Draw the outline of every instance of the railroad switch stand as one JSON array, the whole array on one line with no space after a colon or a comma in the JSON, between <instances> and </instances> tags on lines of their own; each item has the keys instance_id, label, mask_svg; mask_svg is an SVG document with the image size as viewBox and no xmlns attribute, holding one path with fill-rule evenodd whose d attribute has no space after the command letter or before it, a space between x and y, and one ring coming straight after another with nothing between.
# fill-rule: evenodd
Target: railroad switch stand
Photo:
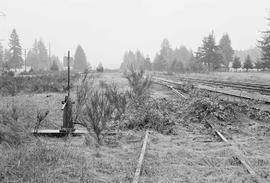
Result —
<instances>
[{"instance_id":1,"label":"railroad switch stand","mask_svg":"<svg viewBox=\"0 0 270 183\"><path fill-rule=\"evenodd\" d=\"M70 97L69 96L65 96L65 100L63 102L62 100L63 107L62 105L63 115L63 125L60 130L60 132L67 133L73 132L75 130L74 128L72 114L72 104L73 104Z\"/></svg>"}]
</instances>

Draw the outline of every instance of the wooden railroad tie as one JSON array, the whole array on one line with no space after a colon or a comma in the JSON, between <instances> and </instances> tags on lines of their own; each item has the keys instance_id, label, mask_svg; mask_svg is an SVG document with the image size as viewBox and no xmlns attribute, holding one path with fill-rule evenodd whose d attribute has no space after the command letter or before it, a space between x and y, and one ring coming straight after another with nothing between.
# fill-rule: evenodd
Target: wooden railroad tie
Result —
<instances>
[{"instance_id":1,"label":"wooden railroad tie","mask_svg":"<svg viewBox=\"0 0 270 183\"><path fill-rule=\"evenodd\" d=\"M141 174L141 169L145 153L148 139L148 135L149 131L147 130L145 134L145 136L142 148L140 155L139 160L135 173L132 183L137 183L139 182L140 172Z\"/></svg>"},{"instance_id":2,"label":"wooden railroad tie","mask_svg":"<svg viewBox=\"0 0 270 183\"><path fill-rule=\"evenodd\" d=\"M253 170L249 164L250 164L245 158L241 152L238 148L236 144L233 142L228 141L214 126L211 122L207 122L216 134L225 142L231 146L235 153L238 159L246 169L252 176L256 176L256 172Z\"/></svg>"}]
</instances>

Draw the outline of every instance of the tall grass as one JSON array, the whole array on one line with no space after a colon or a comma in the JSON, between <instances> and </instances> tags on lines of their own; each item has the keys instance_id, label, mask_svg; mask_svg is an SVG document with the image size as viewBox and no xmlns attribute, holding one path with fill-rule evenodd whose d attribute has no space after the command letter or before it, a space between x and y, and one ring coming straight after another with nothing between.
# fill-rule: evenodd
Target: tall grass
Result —
<instances>
[{"instance_id":1,"label":"tall grass","mask_svg":"<svg viewBox=\"0 0 270 183\"><path fill-rule=\"evenodd\" d=\"M14 96L20 92L31 93L53 92L63 92L67 91L67 74L64 72L61 73L56 73L48 75L36 75L24 77L22 77L0 76L0 94L3 95L9 95ZM74 87L73 83L79 78L79 74L74 74L72 75L71 76L71 87Z\"/></svg>"},{"instance_id":2,"label":"tall grass","mask_svg":"<svg viewBox=\"0 0 270 183\"><path fill-rule=\"evenodd\" d=\"M17 107L13 105L11 108L11 109L4 110L0 110L0 144L2 143L11 147L15 147L31 140L30 134L29 130L27 130L22 121L19 120L19 116Z\"/></svg>"}]
</instances>

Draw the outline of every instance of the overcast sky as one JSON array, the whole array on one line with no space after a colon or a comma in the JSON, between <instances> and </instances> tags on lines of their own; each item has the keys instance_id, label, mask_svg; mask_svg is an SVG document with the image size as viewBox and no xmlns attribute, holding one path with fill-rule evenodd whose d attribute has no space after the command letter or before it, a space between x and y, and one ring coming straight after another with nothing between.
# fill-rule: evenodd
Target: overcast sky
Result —
<instances>
[{"instance_id":1,"label":"overcast sky","mask_svg":"<svg viewBox=\"0 0 270 183\"><path fill-rule=\"evenodd\" d=\"M160 47L161 41L167 37L173 48L185 45L190 49L196 51L204 36L206 36L213 30L217 40L226 32L231 36L233 49L246 49L256 44L256 40L260 37L260 31L266 29L267 25L266 19L270 5L270 0L0 0L0 10L6 14L6 17L0 17L0 39L4 39L3 43L6 45L12 29L16 28L20 38L22 46L27 49L31 48L35 39L41 38L48 47L50 42L52 53L58 55L61 59L69 49L73 55L77 45L80 44L85 50L88 60L92 66L96 66L100 60L106 68L118 68L122 61L123 55L126 50L140 50L152 59Z\"/></svg>"}]
</instances>

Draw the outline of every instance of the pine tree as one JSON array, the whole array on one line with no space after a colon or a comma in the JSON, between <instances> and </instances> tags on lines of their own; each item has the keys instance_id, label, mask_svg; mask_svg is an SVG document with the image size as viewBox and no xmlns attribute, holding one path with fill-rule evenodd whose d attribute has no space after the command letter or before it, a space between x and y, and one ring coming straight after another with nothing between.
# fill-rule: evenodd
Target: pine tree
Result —
<instances>
[{"instance_id":1,"label":"pine tree","mask_svg":"<svg viewBox=\"0 0 270 183\"><path fill-rule=\"evenodd\" d=\"M184 72L184 66L182 62L175 59L174 60L172 63L170 67L170 71L178 73Z\"/></svg>"},{"instance_id":2,"label":"pine tree","mask_svg":"<svg viewBox=\"0 0 270 183\"><path fill-rule=\"evenodd\" d=\"M248 55L245 60L243 67L245 69L248 71L248 70L253 68L252 60L251 59L249 55Z\"/></svg>"},{"instance_id":3,"label":"pine tree","mask_svg":"<svg viewBox=\"0 0 270 183\"><path fill-rule=\"evenodd\" d=\"M255 63L255 67L257 70L262 69L264 69L264 66L262 61L261 60L257 60Z\"/></svg>"},{"instance_id":4,"label":"pine tree","mask_svg":"<svg viewBox=\"0 0 270 183\"><path fill-rule=\"evenodd\" d=\"M98 73L99 72L103 72L104 70L103 66L101 62L100 61L96 69Z\"/></svg>"},{"instance_id":5,"label":"pine tree","mask_svg":"<svg viewBox=\"0 0 270 183\"><path fill-rule=\"evenodd\" d=\"M50 64L48 52L46 47L43 41L41 40L40 39L37 43L38 53L38 68L42 70L48 70L50 68Z\"/></svg>"},{"instance_id":6,"label":"pine tree","mask_svg":"<svg viewBox=\"0 0 270 183\"><path fill-rule=\"evenodd\" d=\"M33 44L33 48L32 46L31 50L29 50L27 54L26 65L31 67L34 70L38 70L40 69L39 62L39 57L38 42L36 39Z\"/></svg>"},{"instance_id":7,"label":"pine tree","mask_svg":"<svg viewBox=\"0 0 270 183\"><path fill-rule=\"evenodd\" d=\"M78 45L75 53L74 60L74 65L73 69L76 71L83 71L88 68L87 61L85 53L83 49L80 45Z\"/></svg>"},{"instance_id":8,"label":"pine tree","mask_svg":"<svg viewBox=\"0 0 270 183\"><path fill-rule=\"evenodd\" d=\"M35 40L35 41L31 50L28 51L26 62L28 66L30 66L35 70L46 70L50 69L50 62L48 52L46 47L43 41L41 40Z\"/></svg>"},{"instance_id":9,"label":"pine tree","mask_svg":"<svg viewBox=\"0 0 270 183\"><path fill-rule=\"evenodd\" d=\"M233 57L234 51L231 46L231 41L228 34L224 34L221 39L219 43L219 46L221 50L223 57L224 64L228 67L229 63L233 61Z\"/></svg>"},{"instance_id":10,"label":"pine tree","mask_svg":"<svg viewBox=\"0 0 270 183\"><path fill-rule=\"evenodd\" d=\"M153 65L153 69L157 71L164 71L166 68L166 61L163 56L164 55L157 54L154 60Z\"/></svg>"},{"instance_id":11,"label":"pine tree","mask_svg":"<svg viewBox=\"0 0 270 183\"><path fill-rule=\"evenodd\" d=\"M270 67L270 29L269 29L265 31L263 31L263 34L261 40L258 41L258 46L261 50L261 59L263 63L263 67L269 69ZM268 16L267 21L269 21L269 27L270 25L270 16L269 18Z\"/></svg>"},{"instance_id":12,"label":"pine tree","mask_svg":"<svg viewBox=\"0 0 270 183\"><path fill-rule=\"evenodd\" d=\"M21 68L23 64L22 54L22 50L19 39L18 35L15 29L13 29L13 30L10 37L9 42L9 53L10 51L9 66L14 69Z\"/></svg>"},{"instance_id":13,"label":"pine tree","mask_svg":"<svg viewBox=\"0 0 270 183\"><path fill-rule=\"evenodd\" d=\"M208 71L214 70L219 68L223 60L223 56L220 54L220 50L218 46L216 44L215 39L213 33L206 37L205 38L204 37L202 46L198 48L198 50L196 54L196 59L208 67Z\"/></svg>"},{"instance_id":14,"label":"pine tree","mask_svg":"<svg viewBox=\"0 0 270 183\"><path fill-rule=\"evenodd\" d=\"M240 57L235 57L232 64L232 68L236 69L241 68L241 64Z\"/></svg>"},{"instance_id":15,"label":"pine tree","mask_svg":"<svg viewBox=\"0 0 270 183\"><path fill-rule=\"evenodd\" d=\"M59 68L57 62L56 64L56 60L53 60L53 62L50 68L51 71L59 71Z\"/></svg>"}]
</instances>

